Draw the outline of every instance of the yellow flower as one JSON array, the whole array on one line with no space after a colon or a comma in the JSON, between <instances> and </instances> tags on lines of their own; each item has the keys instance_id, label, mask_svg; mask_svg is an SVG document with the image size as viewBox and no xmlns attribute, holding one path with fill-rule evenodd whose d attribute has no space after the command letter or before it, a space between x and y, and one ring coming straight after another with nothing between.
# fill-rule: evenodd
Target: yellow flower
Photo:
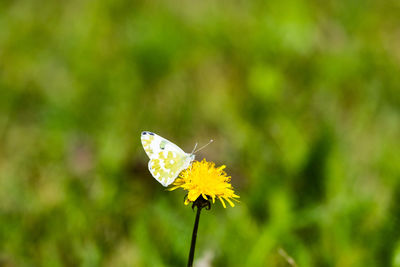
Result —
<instances>
[{"instance_id":1,"label":"yellow flower","mask_svg":"<svg viewBox=\"0 0 400 267\"><path fill-rule=\"evenodd\" d=\"M207 162L204 158L201 162L195 161L190 168L183 171L178 178L174 181L173 186L170 190L174 190L178 188L181 188L189 192L185 201L185 205L195 201L200 195L207 200L209 196L215 204L216 197L220 200L225 209L226 207L224 200L225 200L234 208L234 204L231 200L235 200L240 197L234 193L232 185L230 183L231 177L227 175L223 169L227 166L223 165L217 168L213 162Z\"/></svg>"}]
</instances>

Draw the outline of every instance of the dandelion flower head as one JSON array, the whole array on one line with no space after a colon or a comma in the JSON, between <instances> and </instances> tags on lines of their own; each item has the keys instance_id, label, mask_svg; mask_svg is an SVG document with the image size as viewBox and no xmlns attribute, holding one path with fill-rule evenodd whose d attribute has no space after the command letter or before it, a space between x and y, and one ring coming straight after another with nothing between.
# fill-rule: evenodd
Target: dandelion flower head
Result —
<instances>
[{"instance_id":1,"label":"dandelion flower head","mask_svg":"<svg viewBox=\"0 0 400 267\"><path fill-rule=\"evenodd\" d=\"M195 201L200 195L205 199L211 198L214 204L217 197L220 200L224 208L226 208L225 199L233 208L234 206L233 200L240 197L235 194L232 186L230 183L231 177L227 175L224 170L226 166L215 167L214 162L207 162L204 158L201 162L197 161L194 161L191 167L183 171L175 181L174 180L173 187L169 190L174 190L178 188L181 188L189 192L185 201L185 205Z\"/></svg>"}]
</instances>

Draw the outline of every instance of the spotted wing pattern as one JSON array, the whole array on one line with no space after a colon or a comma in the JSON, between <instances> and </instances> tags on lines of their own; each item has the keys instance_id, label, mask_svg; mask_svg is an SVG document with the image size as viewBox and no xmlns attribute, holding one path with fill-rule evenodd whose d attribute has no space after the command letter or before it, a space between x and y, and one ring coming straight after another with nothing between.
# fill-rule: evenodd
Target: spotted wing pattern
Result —
<instances>
[{"instance_id":1,"label":"spotted wing pattern","mask_svg":"<svg viewBox=\"0 0 400 267\"><path fill-rule=\"evenodd\" d=\"M160 182L164 186L168 186L174 181L181 171L189 167L191 163L192 159L191 155L186 153L181 149L177 146L171 142L151 132L145 131L141 135L141 141L144 149L150 159L148 166L150 172L156 180Z\"/></svg>"}]
</instances>

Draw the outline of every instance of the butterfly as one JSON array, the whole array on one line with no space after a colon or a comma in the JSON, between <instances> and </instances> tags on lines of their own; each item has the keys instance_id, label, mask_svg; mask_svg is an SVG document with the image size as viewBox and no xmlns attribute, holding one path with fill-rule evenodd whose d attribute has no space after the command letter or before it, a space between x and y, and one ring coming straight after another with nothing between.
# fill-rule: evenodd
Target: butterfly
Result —
<instances>
[{"instance_id":1,"label":"butterfly","mask_svg":"<svg viewBox=\"0 0 400 267\"><path fill-rule=\"evenodd\" d=\"M174 181L182 171L190 167L195 158L194 153L205 147L205 145L196 151L197 143L191 153L184 152L180 147L160 136L154 133L147 131L143 131L141 134L141 140L143 148L150 159L148 164L148 168L153 177L164 186L166 187L174 182ZM211 140L207 145L213 141Z\"/></svg>"},{"instance_id":2,"label":"butterfly","mask_svg":"<svg viewBox=\"0 0 400 267\"><path fill-rule=\"evenodd\" d=\"M195 159L195 155L193 153L185 153L183 150L173 143L158 135L144 130L141 134L141 141L144 149L150 159L148 164L148 168L153 177L158 181L164 186L166 187L174 181L181 171L188 168L191 164L191 162Z\"/></svg>"}]
</instances>

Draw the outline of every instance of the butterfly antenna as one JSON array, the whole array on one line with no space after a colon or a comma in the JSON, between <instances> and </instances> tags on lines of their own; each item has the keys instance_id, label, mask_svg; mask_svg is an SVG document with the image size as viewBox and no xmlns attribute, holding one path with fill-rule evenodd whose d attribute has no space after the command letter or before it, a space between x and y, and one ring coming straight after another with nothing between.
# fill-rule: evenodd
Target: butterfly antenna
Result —
<instances>
[{"instance_id":1,"label":"butterfly antenna","mask_svg":"<svg viewBox=\"0 0 400 267\"><path fill-rule=\"evenodd\" d=\"M211 139L208 143L198 149L193 152L194 153L195 153L201 150L213 142L214 140Z\"/></svg>"},{"instance_id":2,"label":"butterfly antenna","mask_svg":"<svg viewBox=\"0 0 400 267\"><path fill-rule=\"evenodd\" d=\"M195 152L196 148L198 144L199 143L196 143L191 153L192 156Z\"/></svg>"}]
</instances>

